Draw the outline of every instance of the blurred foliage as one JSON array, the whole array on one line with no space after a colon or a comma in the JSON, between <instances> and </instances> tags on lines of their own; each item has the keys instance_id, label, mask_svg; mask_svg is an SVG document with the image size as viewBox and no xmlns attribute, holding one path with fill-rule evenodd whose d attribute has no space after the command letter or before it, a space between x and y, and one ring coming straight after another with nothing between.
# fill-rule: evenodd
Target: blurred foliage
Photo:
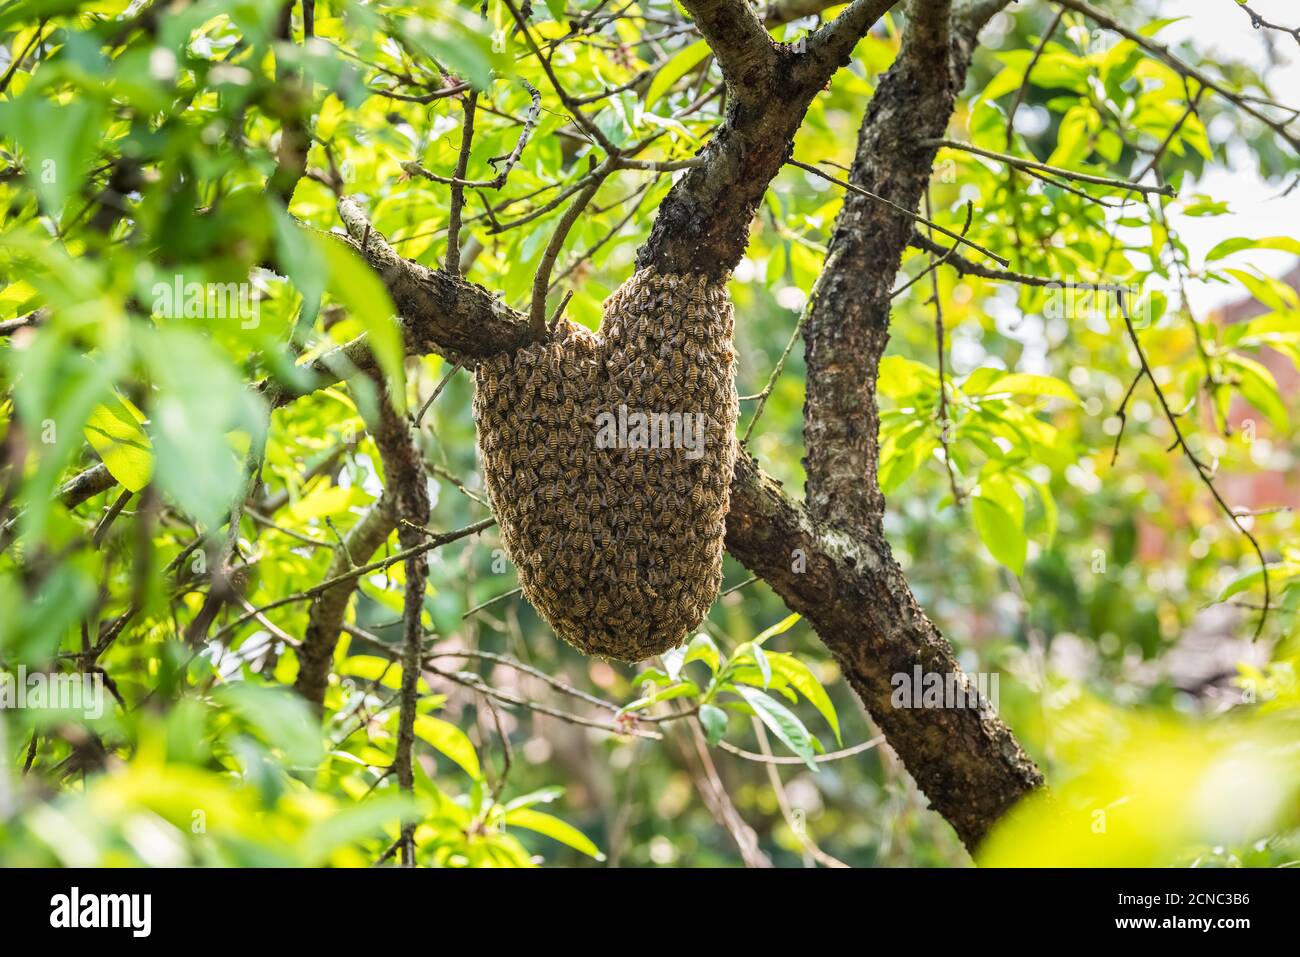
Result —
<instances>
[{"instance_id":1,"label":"blurred foliage","mask_svg":"<svg viewBox=\"0 0 1300 957\"><path fill-rule=\"evenodd\" d=\"M464 81L479 92L476 131L464 178L492 180L517 140L533 86L544 92L538 127L502 190L467 190L461 258L469 277L521 308L562 205L547 209L601 154L579 134L503 3L317 2L311 39L295 7L290 35L279 33L280 2L16 0L0 12L0 322L47 310L2 340L4 466L0 574L0 665L6 671L92 672L110 689L102 716L34 706L0 712L0 859L6 864L368 865L385 858L403 820L416 821L421 863L455 866L557 864L734 865L742 860L721 808L730 803L775 864L964 865L970 860L885 746L811 630L729 558L723 596L689 645L639 669L585 658L560 643L516 594L514 576L492 531L432 551L424 608L436 667L422 681L414 795L402 795L392 775L404 576L398 563L362 577L320 721L290 690L313 587L384 483L361 382L333 385L271 412L253 382L301 382L302 364L363 333L413 410L454 370L440 357L402 359L391 303L372 273L315 231L337 227L336 191L355 196L403 256L441 266L450 214L447 187L404 174L403 163L450 175L458 161L463 98L437 93ZM1113 300L965 276L909 250L879 386L888 534L919 598L973 672L1002 672L1000 712L1045 771L1056 798L1020 808L984 850L987 863L1288 864L1297 855L1294 740L1300 564L1288 510L1244 516L1270 563L1271 614L1252 645L1264 580L1253 554L1179 450L1149 381L1133 384L1137 359ZM1015 271L1061 282L1125 284L1144 353L1189 443L1235 506L1296 506L1296 397L1270 371L1300 360L1300 302L1292 288L1252 265L1256 249L1300 251L1290 237L1230 237L1196 261L1168 215L1218 216L1227 204L1196 192L1203 172L1249 160L1281 190L1300 162L1277 135L1143 51L1067 13L1035 59L1051 8L1020 3L990 25L950 129L955 140L1114 180L1151 171L1178 199L1032 175L963 149L942 150L928 199L934 220L969 237L1009 258ZM548 1L529 14L557 74L613 144L642 144L638 160L690 157L719 122L718 71L678 7L660 0L621 7ZM763 391L819 272L842 195L836 186L791 167L770 188L733 283L742 396ZM671 175L627 169L611 176L568 237L551 296L576 291L566 315L595 328L603 299L627 276ZM433 528L459 529L487 515L475 461L469 376L457 372L421 422L420 442L435 474ZM865 103L898 49L900 20L887 15L812 107L793 151L804 162L849 162ZM763 407L748 448L795 495L801 488L803 360L796 346ZM207 644L192 649L185 634L204 607L232 503L246 492L245 458L264 448L262 482L233 535L241 602L222 609ZM1190 283L1228 284L1261 305L1249 321L1228 324L1191 310ZM311 133L306 165L287 206L268 189L295 123ZM118 484L70 510L58 502L59 485L102 460ZM1234 90L1269 97L1268 69L1231 61L1205 65ZM1159 35L1173 4L1110 4L1145 36ZM946 366L937 363L935 299L942 310ZM816 21L774 28L792 42ZM742 435L757 405L742 403Z\"/></svg>"}]
</instances>

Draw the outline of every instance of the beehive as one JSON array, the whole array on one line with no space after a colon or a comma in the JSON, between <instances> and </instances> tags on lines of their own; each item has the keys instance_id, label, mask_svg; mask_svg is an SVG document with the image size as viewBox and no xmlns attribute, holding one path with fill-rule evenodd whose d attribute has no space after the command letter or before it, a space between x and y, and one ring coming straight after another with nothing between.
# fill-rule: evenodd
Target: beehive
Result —
<instances>
[{"instance_id":1,"label":"beehive","mask_svg":"<svg viewBox=\"0 0 1300 957\"><path fill-rule=\"evenodd\" d=\"M675 647L700 623L718 592L736 444L737 397L734 384L733 310L723 285L697 277L640 270L607 299L599 334L561 319L550 338L478 364L474 415L486 485L508 556L517 567L523 594L563 639L589 654L636 662ZM658 425L649 436L653 448L642 447L643 431L621 428L640 414Z\"/></svg>"}]
</instances>

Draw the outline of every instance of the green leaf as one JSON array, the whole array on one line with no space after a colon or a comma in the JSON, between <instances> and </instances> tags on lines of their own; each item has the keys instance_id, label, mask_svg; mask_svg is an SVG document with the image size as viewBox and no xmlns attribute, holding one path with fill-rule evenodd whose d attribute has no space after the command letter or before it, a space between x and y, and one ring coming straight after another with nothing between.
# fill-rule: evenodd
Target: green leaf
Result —
<instances>
[{"instance_id":1,"label":"green leaf","mask_svg":"<svg viewBox=\"0 0 1300 957\"><path fill-rule=\"evenodd\" d=\"M142 428L143 415L117 396L115 401L97 406L92 412L84 430L85 437L97 453L112 476L125 488L136 493L148 484L153 472L152 444Z\"/></svg>"},{"instance_id":2,"label":"green leaf","mask_svg":"<svg viewBox=\"0 0 1300 957\"><path fill-rule=\"evenodd\" d=\"M304 700L287 689L257 686L242 682L232 682L218 688L212 696L219 702L223 703L250 725L259 731L270 746L282 750L290 763L301 767L316 767L323 759L325 754L317 720Z\"/></svg>"},{"instance_id":3,"label":"green leaf","mask_svg":"<svg viewBox=\"0 0 1300 957\"><path fill-rule=\"evenodd\" d=\"M566 789L561 786L548 786L515 798L505 804L504 808L508 811L520 808L525 808L544 803L551 803L564 795Z\"/></svg>"},{"instance_id":4,"label":"green leaf","mask_svg":"<svg viewBox=\"0 0 1300 957\"><path fill-rule=\"evenodd\" d=\"M1080 402L1078 396L1066 382L1053 377L1027 373L1009 373L997 377L978 386L972 387L971 380L975 375L968 379L962 390L968 394L977 395L991 395L1004 394L1038 396L1059 398L1076 403Z\"/></svg>"},{"instance_id":5,"label":"green leaf","mask_svg":"<svg viewBox=\"0 0 1300 957\"><path fill-rule=\"evenodd\" d=\"M1254 297L1271 309L1281 311L1300 308L1300 296L1286 283L1261 273L1256 274L1234 269L1225 269L1224 272L1234 278Z\"/></svg>"},{"instance_id":6,"label":"green leaf","mask_svg":"<svg viewBox=\"0 0 1300 957\"><path fill-rule=\"evenodd\" d=\"M157 476L164 489L186 510L206 524L218 523L243 486L242 455L236 455L235 432L261 436L266 424L264 405L246 387L225 356L198 334L187 329L165 327L136 334L157 389L152 402L150 421Z\"/></svg>"},{"instance_id":7,"label":"green leaf","mask_svg":"<svg viewBox=\"0 0 1300 957\"><path fill-rule=\"evenodd\" d=\"M415 734L431 746L461 767L474 780L481 780L482 772L475 748L466 735L454 724L432 716L420 714L416 716L414 726Z\"/></svg>"},{"instance_id":8,"label":"green leaf","mask_svg":"<svg viewBox=\"0 0 1300 957\"><path fill-rule=\"evenodd\" d=\"M12 133L26 155L23 164L26 181L38 195L47 213L58 216L66 200L80 191L100 142L98 138L103 122L103 108L99 100L79 90L65 104L48 100L41 84L33 82L16 100L0 105L0 127Z\"/></svg>"},{"instance_id":9,"label":"green leaf","mask_svg":"<svg viewBox=\"0 0 1300 957\"><path fill-rule=\"evenodd\" d=\"M711 746L716 746L724 737L727 725L727 717L725 712L719 707L709 704L705 704L700 707L699 718L705 732L707 742Z\"/></svg>"},{"instance_id":10,"label":"green leaf","mask_svg":"<svg viewBox=\"0 0 1300 957\"><path fill-rule=\"evenodd\" d=\"M1285 236L1272 236L1255 239L1243 237L1236 237L1221 241L1208 252L1205 258L1207 263L1246 249L1256 249L1279 250L1300 256L1300 240Z\"/></svg>"},{"instance_id":11,"label":"green leaf","mask_svg":"<svg viewBox=\"0 0 1300 957\"><path fill-rule=\"evenodd\" d=\"M1216 600L1221 602L1257 586L1262 586L1264 577L1264 569L1256 568L1231 581L1221 590ZM1278 582L1294 576L1300 576L1300 563L1282 562L1267 565L1270 585L1276 586Z\"/></svg>"},{"instance_id":12,"label":"green leaf","mask_svg":"<svg viewBox=\"0 0 1300 957\"><path fill-rule=\"evenodd\" d=\"M837 742L842 743L840 730L837 714L827 692L806 664L788 653L769 653L768 658L774 672L785 678L788 683L802 694L819 712L831 727Z\"/></svg>"},{"instance_id":13,"label":"green leaf","mask_svg":"<svg viewBox=\"0 0 1300 957\"><path fill-rule=\"evenodd\" d=\"M720 663L720 653L716 644L710 636L704 633L698 633L691 640L687 647L685 656L682 663L684 665L693 661L704 661L712 673L716 673Z\"/></svg>"},{"instance_id":14,"label":"green leaf","mask_svg":"<svg viewBox=\"0 0 1300 957\"><path fill-rule=\"evenodd\" d=\"M354 655L348 657L339 668L339 674L360 678L366 681L378 681L384 686L394 690L400 689L402 668L400 663L389 659L371 655Z\"/></svg>"},{"instance_id":15,"label":"green leaf","mask_svg":"<svg viewBox=\"0 0 1300 957\"><path fill-rule=\"evenodd\" d=\"M1027 554L1027 541L1023 528L1003 506L993 499L977 494L971 500L973 516L977 532L992 556L1019 576L1022 572Z\"/></svg>"},{"instance_id":16,"label":"green leaf","mask_svg":"<svg viewBox=\"0 0 1300 957\"><path fill-rule=\"evenodd\" d=\"M700 689L693 681L684 680L656 692L650 695L639 698L619 710L624 713L642 709L663 701L684 697L698 696Z\"/></svg>"},{"instance_id":17,"label":"green leaf","mask_svg":"<svg viewBox=\"0 0 1300 957\"><path fill-rule=\"evenodd\" d=\"M390 21L414 47L427 56L466 76L477 89L486 89L491 81L493 69L509 73L512 65L506 54L493 50L491 25L476 14L452 4L424 7L420 16L404 17L398 22Z\"/></svg>"},{"instance_id":18,"label":"green leaf","mask_svg":"<svg viewBox=\"0 0 1300 957\"><path fill-rule=\"evenodd\" d=\"M531 830L551 838L599 861L605 860L605 856L589 838L576 828L564 821L551 815L528 808L519 808L507 812L504 819L507 825Z\"/></svg>"},{"instance_id":19,"label":"green leaf","mask_svg":"<svg viewBox=\"0 0 1300 957\"><path fill-rule=\"evenodd\" d=\"M812 737L799 719L786 707L758 690L744 686L736 686L736 690L768 729L790 750L804 760L811 770L819 771L814 759L814 749Z\"/></svg>"},{"instance_id":20,"label":"green leaf","mask_svg":"<svg viewBox=\"0 0 1300 957\"><path fill-rule=\"evenodd\" d=\"M674 54L664 66L660 68L645 95L644 106L647 110L671 88L680 78L693 69L711 53L709 46L703 39L682 48Z\"/></svg>"},{"instance_id":21,"label":"green leaf","mask_svg":"<svg viewBox=\"0 0 1300 957\"><path fill-rule=\"evenodd\" d=\"M923 392L935 392L938 388L938 377L934 370L919 362L898 356L886 356L880 361L877 382L877 387L881 394L897 399Z\"/></svg>"},{"instance_id":22,"label":"green leaf","mask_svg":"<svg viewBox=\"0 0 1300 957\"><path fill-rule=\"evenodd\" d=\"M388 794L371 797L361 803L335 811L322 820L314 822L304 832L297 842L302 866L318 866L324 863L335 849L376 835L388 824L419 820L419 804L406 794Z\"/></svg>"},{"instance_id":23,"label":"green leaf","mask_svg":"<svg viewBox=\"0 0 1300 957\"><path fill-rule=\"evenodd\" d=\"M1225 365L1234 371L1237 389L1246 400L1268 419L1270 423L1282 433L1289 432L1289 416L1275 379L1270 371L1259 362L1238 354L1232 354L1224 358Z\"/></svg>"},{"instance_id":24,"label":"green leaf","mask_svg":"<svg viewBox=\"0 0 1300 957\"><path fill-rule=\"evenodd\" d=\"M770 638L782 634L787 631L800 620L801 616L797 613L792 613L782 620L766 629L753 639L753 645L760 646Z\"/></svg>"},{"instance_id":25,"label":"green leaf","mask_svg":"<svg viewBox=\"0 0 1300 957\"><path fill-rule=\"evenodd\" d=\"M771 669L766 656L761 647L751 642L745 642L737 647L730 662L733 667L742 661L749 660L753 661L759 673L762 687L767 688L771 682Z\"/></svg>"}]
</instances>

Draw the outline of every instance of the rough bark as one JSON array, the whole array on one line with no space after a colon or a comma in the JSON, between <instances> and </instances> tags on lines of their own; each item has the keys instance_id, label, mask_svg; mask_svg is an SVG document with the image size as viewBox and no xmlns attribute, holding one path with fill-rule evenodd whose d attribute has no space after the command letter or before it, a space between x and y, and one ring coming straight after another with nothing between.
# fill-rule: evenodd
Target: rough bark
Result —
<instances>
[{"instance_id":1,"label":"rough bark","mask_svg":"<svg viewBox=\"0 0 1300 957\"><path fill-rule=\"evenodd\" d=\"M753 571L763 576L794 609L805 613L923 791L972 850L1009 806L1042 783L1041 775L1000 720L977 709L910 710L893 706L891 676L911 673L918 664L924 673L963 676L949 644L918 606L883 534L884 499L877 478L879 413L875 395L878 366L889 339L891 287L914 230L911 219L861 194L849 193L836 224L826 263L811 304L805 334L808 373L805 424L808 517L824 547L805 575L790 575L788 562L772 561L776 546L807 531L787 509L767 509L765 526L751 527L742 515L729 530L729 548ZM936 149L925 142L942 136L969 63L974 36L994 8L972 15L967 8L953 30L948 0L912 0L900 56L879 83L862 123L849 181L904 208L916 210L929 181ZM789 534L772 539L772 528L785 526Z\"/></svg>"},{"instance_id":2,"label":"rough bark","mask_svg":"<svg viewBox=\"0 0 1300 957\"><path fill-rule=\"evenodd\" d=\"M879 417L875 397L877 368L889 338L891 288L914 227L908 217L860 194L849 193L836 223L825 266L812 300L805 335L808 370L805 429L808 507L817 518L836 520L878 535L885 504L877 482ZM912 3L900 55L877 87L861 125L849 181L904 208L915 210L928 183L936 148L923 144L944 132L967 61L964 56L950 57L947 3Z\"/></svg>"},{"instance_id":3,"label":"rough bark","mask_svg":"<svg viewBox=\"0 0 1300 957\"><path fill-rule=\"evenodd\" d=\"M638 253L637 269L654 268L663 273L702 273L712 279L726 279L743 255L753 214L768 186L792 154L793 140L814 97L849 59L854 45L894 0L855 0L841 15L798 46L774 43L744 0L690 0L685 5L718 58L725 79L728 99L724 121L698 154L706 162L690 169L676 182L660 206L649 237Z\"/></svg>"},{"instance_id":4,"label":"rough bark","mask_svg":"<svg viewBox=\"0 0 1300 957\"><path fill-rule=\"evenodd\" d=\"M856 535L817 521L795 503L751 459L741 456L733 479L732 506L727 525L727 550L774 589L791 609L805 616L835 658L841 670L933 806L951 824L965 845L973 851L995 822L1026 793L1042 783L1039 773L998 716L972 708L904 709L892 707L891 675L910 675L918 664L925 673L963 674L949 644L922 611L883 537Z\"/></svg>"},{"instance_id":5,"label":"rough bark","mask_svg":"<svg viewBox=\"0 0 1300 957\"><path fill-rule=\"evenodd\" d=\"M424 543L431 505L426 469L409 420L395 411L390 400L386 399L382 403L374 438L384 465L386 489L397 525L399 543L404 551L409 551ZM415 552L404 561L405 589L403 609L403 643L398 732L393 769L402 790L412 794L414 783L413 752L423 638L422 615L428 567L426 552ZM415 863L414 821L407 821L402 827L399 841L402 865L411 868Z\"/></svg>"},{"instance_id":6,"label":"rough bark","mask_svg":"<svg viewBox=\"0 0 1300 957\"><path fill-rule=\"evenodd\" d=\"M68 508L74 508L95 495L115 486L117 482L105 465L101 462L78 474L58 488L56 494L61 502Z\"/></svg>"}]
</instances>

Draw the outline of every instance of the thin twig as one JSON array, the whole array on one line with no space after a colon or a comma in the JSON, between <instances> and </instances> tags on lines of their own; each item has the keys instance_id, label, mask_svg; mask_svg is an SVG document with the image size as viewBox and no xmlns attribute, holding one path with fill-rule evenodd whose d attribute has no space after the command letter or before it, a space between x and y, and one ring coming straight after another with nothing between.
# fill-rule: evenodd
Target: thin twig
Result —
<instances>
[{"instance_id":1,"label":"thin twig","mask_svg":"<svg viewBox=\"0 0 1300 957\"><path fill-rule=\"evenodd\" d=\"M414 426L418 427L424 415L458 370L462 368L466 359L462 356L456 361L451 369L447 372L429 397L420 408L414 420Z\"/></svg>"},{"instance_id":2,"label":"thin twig","mask_svg":"<svg viewBox=\"0 0 1300 957\"><path fill-rule=\"evenodd\" d=\"M880 203L906 216L914 221L922 223L963 245L969 246L1004 267L1009 266L1009 261L984 247L885 198L852 183L832 176L813 166L791 158L786 163L811 173L825 180L864 197Z\"/></svg>"},{"instance_id":3,"label":"thin twig","mask_svg":"<svg viewBox=\"0 0 1300 957\"><path fill-rule=\"evenodd\" d=\"M1130 340L1137 354L1141 370L1152 386L1166 418L1176 437L1174 447L1181 447L1184 454L1222 511L1250 544L1258 559L1261 568L1264 593L1264 604L1253 638L1258 639L1262 633L1271 607L1271 588L1268 564L1261 546L1255 536L1246 528L1241 516L1227 504L1214 483L1211 472L1189 447L1178 423L1177 416L1169 406L1167 400L1150 367L1132 322L1123 292L1118 292L1116 297Z\"/></svg>"},{"instance_id":4,"label":"thin twig","mask_svg":"<svg viewBox=\"0 0 1300 957\"><path fill-rule=\"evenodd\" d=\"M450 191L449 216L444 270L451 276L460 276L460 242L459 237L464 200L465 176L471 154L474 134L474 120L477 101L477 92L471 91L463 99L463 113L462 136L455 174Z\"/></svg>"},{"instance_id":5,"label":"thin twig","mask_svg":"<svg viewBox=\"0 0 1300 957\"><path fill-rule=\"evenodd\" d=\"M925 145L964 151L998 161L1018 169L1040 172L1085 183L1136 192L1169 196L1175 195L1173 188L1167 184L1149 185L1104 177L1054 166L1004 153L985 149L968 143L946 139L925 140Z\"/></svg>"},{"instance_id":6,"label":"thin twig","mask_svg":"<svg viewBox=\"0 0 1300 957\"><path fill-rule=\"evenodd\" d=\"M545 308L550 275L560 251L571 228L604 181L604 176L594 179L584 187L560 219L543 254L534 278L530 314L530 324L534 337L539 340L545 338L547 331Z\"/></svg>"}]
</instances>

